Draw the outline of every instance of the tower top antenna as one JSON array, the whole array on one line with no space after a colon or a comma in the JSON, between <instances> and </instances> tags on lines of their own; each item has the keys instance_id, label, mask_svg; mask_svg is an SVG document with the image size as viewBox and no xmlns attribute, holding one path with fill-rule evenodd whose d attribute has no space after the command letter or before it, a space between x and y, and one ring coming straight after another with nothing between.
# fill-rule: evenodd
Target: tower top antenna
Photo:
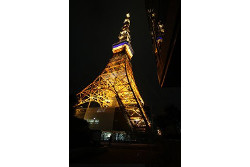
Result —
<instances>
[{"instance_id":1,"label":"tower top antenna","mask_svg":"<svg viewBox=\"0 0 250 167\"><path fill-rule=\"evenodd\" d=\"M123 41L127 41L130 42L130 39L131 41L129 26L130 28L130 13L127 13L126 16L125 20L124 18L123 27L121 29L119 36L118 35L119 42Z\"/></svg>"},{"instance_id":2,"label":"tower top antenna","mask_svg":"<svg viewBox=\"0 0 250 167\"><path fill-rule=\"evenodd\" d=\"M120 32L118 36L119 41L116 43L112 45L112 51L113 53L117 53L121 51L121 50L125 48L126 51L130 59L132 58L133 54L133 50L131 45L130 42L131 44L130 28L129 30L130 24L130 15L129 11L126 15L126 18L124 20L123 25Z\"/></svg>"}]
</instances>

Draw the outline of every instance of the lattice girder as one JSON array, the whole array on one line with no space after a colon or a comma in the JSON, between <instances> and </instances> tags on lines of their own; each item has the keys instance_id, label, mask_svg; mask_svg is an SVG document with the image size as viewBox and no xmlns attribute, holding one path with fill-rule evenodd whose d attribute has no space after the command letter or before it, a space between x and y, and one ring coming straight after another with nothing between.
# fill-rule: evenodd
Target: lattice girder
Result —
<instances>
[{"instance_id":1,"label":"lattice girder","mask_svg":"<svg viewBox=\"0 0 250 167\"><path fill-rule=\"evenodd\" d=\"M126 54L122 54L118 53L120 54L115 54L101 74L89 85L82 91L77 94L79 98L79 105L93 101L98 102L102 108L109 107L117 107L118 102L114 102L116 94L118 95L121 101L121 102L125 109L130 120L133 129L138 127L145 128L147 123L148 127L150 124L146 116L145 112L143 108L144 103L140 95L134 80L131 64Z\"/></svg>"},{"instance_id":2,"label":"lattice girder","mask_svg":"<svg viewBox=\"0 0 250 167\"><path fill-rule=\"evenodd\" d=\"M98 102L102 108L115 107L119 107L123 109L127 116L129 120L130 125L133 130L145 130L150 128L150 122L144 110L144 102L139 92L134 79L132 68L130 61L133 55L133 50L130 44L129 26L130 24L129 17L131 16L127 13L122 30L119 36L119 42L113 45L113 49L112 50L114 54L112 58L109 61L107 65L100 75L89 85L79 93L77 94L78 98L78 102L77 107L85 103L89 103L93 101Z\"/></svg>"}]
</instances>

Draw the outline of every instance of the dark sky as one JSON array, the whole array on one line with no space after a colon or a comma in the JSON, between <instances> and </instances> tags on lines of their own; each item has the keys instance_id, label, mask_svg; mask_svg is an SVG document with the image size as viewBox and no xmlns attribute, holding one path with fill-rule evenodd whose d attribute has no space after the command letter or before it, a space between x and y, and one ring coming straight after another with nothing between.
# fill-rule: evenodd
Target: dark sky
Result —
<instances>
[{"instance_id":1,"label":"dark sky","mask_svg":"<svg viewBox=\"0 0 250 167\"><path fill-rule=\"evenodd\" d=\"M112 56L112 44L118 42L118 35L125 19L125 15L129 10L131 17L131 22L130 29L132 41L131 42L134 52L134 56L131 60L136 84L145 103L151 107L151 111L153 114L157 114L163 110L167 106L173 105L180 109L180 88L170 87L172 88L160 88L157 78L156 66L155 59L152 53L152 46L146 14L144 0L134 0L118 1L112 0L74 1L70 0L70 55L69 53L70 59L70 79L69 77L70 85L69 91L70 95L78 93L94 80L102 71Z\"/></svg>"}]
</instances>

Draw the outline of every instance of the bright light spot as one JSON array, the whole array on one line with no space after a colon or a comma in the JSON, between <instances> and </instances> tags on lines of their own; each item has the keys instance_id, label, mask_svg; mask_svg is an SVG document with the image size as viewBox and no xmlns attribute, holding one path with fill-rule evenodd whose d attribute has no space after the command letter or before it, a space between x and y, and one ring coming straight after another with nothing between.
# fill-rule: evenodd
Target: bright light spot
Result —
<instances>
[{"instance_id":1,"label":"bright light spot","mask_svg":"<svg viewBox=\"0 0 250 167\"><path fill-rule=\"evenodd\" d=\"M161 131L158 129L157 131L158 135L162 135Z\"/></svg>"}]
</instances>

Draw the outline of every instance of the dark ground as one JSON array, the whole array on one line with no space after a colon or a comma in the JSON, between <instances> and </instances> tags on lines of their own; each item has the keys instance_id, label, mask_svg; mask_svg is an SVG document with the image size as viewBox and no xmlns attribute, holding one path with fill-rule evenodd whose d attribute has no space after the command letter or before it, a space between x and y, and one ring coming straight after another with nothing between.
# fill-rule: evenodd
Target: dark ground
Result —
<instances>
[{"instance_id":1,"label":"dark ground","mask_svg":"<svg viewBox=\"0 0 250 167\"><path fill-rule=\"evenodd\" d=\"M70 167L87 166L146 166L160 166L177 167L181 167L180 160L181 158L180 153L180 149L181 145L179 140L174 140L170 141L163 141L157 144L139 144L117 143L112 143L110 147L108 144L103 143L103 147L94 148L90 148L86 147L81 149L71 150L70 157Z\"/></svg>"}]
</instances>

